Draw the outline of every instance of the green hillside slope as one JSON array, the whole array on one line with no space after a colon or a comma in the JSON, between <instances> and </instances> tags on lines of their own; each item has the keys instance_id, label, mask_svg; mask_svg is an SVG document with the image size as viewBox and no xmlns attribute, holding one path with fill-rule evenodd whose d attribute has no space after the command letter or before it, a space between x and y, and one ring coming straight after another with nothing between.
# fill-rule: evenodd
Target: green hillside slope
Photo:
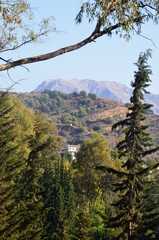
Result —
<instances>
[{"instance_id":1,"label":"green hillside slope","mask_svg":"<svg viewBox=\"0 0 159 240\"><path fill-rule=\"evenodd\" d=\"M64 138L64 142L71 144L78 144L84 139L90 136L91 131L98 131L103 133L106 137L110 143L114 144L119 133L118 130L112 132L111 129L112 124L124 117L127 111L127 107L123 104L119 102L109 99L99 98L94 94L88 94L82 90L79 94L75 93L71 94L67 94L56 91L49 91L51 90L40 93L31 93L19 94L18 97L24 102L26 106L35 110L39 110L45 113L58 128L58 134ZM150 130L152 133L155 142L159 143L159 135L158 131L159 123L159 117L150 112L148 115L148 121L150 125Z\"/></svg>"}]
</instances>

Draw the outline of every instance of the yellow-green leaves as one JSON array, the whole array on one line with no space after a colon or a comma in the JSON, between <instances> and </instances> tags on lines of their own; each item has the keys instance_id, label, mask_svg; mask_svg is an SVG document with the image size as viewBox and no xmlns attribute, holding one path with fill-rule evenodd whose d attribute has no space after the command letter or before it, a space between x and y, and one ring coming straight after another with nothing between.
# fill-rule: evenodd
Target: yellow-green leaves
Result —
<instances>
[{"instance_id":1,"label":"yellow-green leaves","mask_svg":"<svg viewBox=\"0 0 159 240\"><path fill-rule=\"evenodd\" d=\"M52 25L53 22L53 18L51 18L43 19L40 23L34 24L35 23L33 17L34 17L31 6L27 0L18 0L20 1L15 0L9 1L11 0L5 0L0 1L0 24L1 28L0 35L0 52L11 51L9 50L14 50L26 44L27 43L33 42L37 42L39 37L41 36L45 36L48 32L53 31L55 30Z\"/></svg>"},{"instance_id":2,"label":"yellow-green leaves","mask_svg":"<svg viewBox=\"0 0 159 240\"><path fill-rule=\"evenodd\" d=\"M92 1L88 1L84 2L76 18L77 23L81 22L84 14L85 14L89 21L96 21L101 23L101 28L100 30L115 26L117 23L119 26L115 32L116 34L120 34L120 36L128 38L133 31L139 31L140 33L142 23L149 20L153 20L156 23L158 20L159 14L159 5L158 1L151 1L147 0L143 1L135 0L110 0L112 1L104 0L90 0Z\"/></svg>"}]
</instances>

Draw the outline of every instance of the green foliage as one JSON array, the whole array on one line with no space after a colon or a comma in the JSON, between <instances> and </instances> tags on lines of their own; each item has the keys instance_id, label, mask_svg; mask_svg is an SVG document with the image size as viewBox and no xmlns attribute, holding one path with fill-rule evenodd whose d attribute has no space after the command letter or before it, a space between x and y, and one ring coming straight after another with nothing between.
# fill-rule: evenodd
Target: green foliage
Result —
<instances>
[{"instance_id":1,"label":"green foliage","mask_svg":"<svg viewBox=\"0 0 159 240\"><path fill-rule=\"evenodd\" d=\"M33 14L32 9L28 1L26 0L21 0L17 1L15 0L9 1L11 0L6 0L4 1L0 1L0 22L2 27L0 35L1 40L0 41L1 42L0 47L0 52L6 52L4 51L14 50L22 46L27 43L32 42L36 42L40 36L43 36L47 34L51 29L50 27L51 19L43 19L39 24L39 28L36 32L33 28Z\"/></svg>"},{"instance_id":2,"label":"green foliage","mask_svg":"<svg viewBox=\"0 0 159 240\"><path fill-rule=\"evenodd\" d=\"M1 93L0 98L0 105L1 110L0 115L0 146L1 150L0 161L0 184L1 188L0 197L0 234L3 240L10 236L10 232L6 233L6 229L9 223L9 221L11 217L11 213L10 209L14 204L14 190L15 172L19 171L16 153L17 144L14 144L14 140L16 139L15 123L13 118L12 117L12 110L13 106L7 94L5 94ZM8 174L7 172L8 169Z\"/></svg>"},{"instance_id":3,"label":"green foliage","mask_svg":"<svg viewBox=\"0 0 159 240\"><path fill-rule=\"evenodd\" d=\"M80 106L79 108L78 117L81 118L87 115L87 113L86 109Z\"/></svg>"},{"instance_id":4,"label":"green foliage","mask_svg":"<svg viewBox=\"0 0 159 240\"><path fill-rule=\"evenodd\" d=\"M90 138L84 140L77 155L76 160L72 160L68 154L60 154L62 145L61 139L57 135L57 130L50 119L38 111L33 112L28 109L18 100L14 94L11 95L2 93L1 97L0 138L1 153L0 160L0 182L1 186L0 199L0 232L2 240L11 239L15 240L28 239L62 239L66 240L77 239L114 239L124 230L124 225L120 224L120 229L114 225L114 219L116 224L121 223L117 213L121 209L127 210L127 205L129 198L129 188L126 184L133 185L132 175L131 160L137 159L134 172L138 181L134 187L138 192L138 187L143 187L144 191L140 193L141 189L133 199L134 209L137 203L141 204L133 216L133 220L136 224L132 236L132 240L136 235L138 239L153 239L153 237L158 237L158 226L155 225L158 220L158 174L155 172L156 160L148 158L140 163L137 157L143 154L145 156L149 153L155 151L155 149L150 149L149 142L150 141L145 121L144 109L148 110L148 105L144 103L139 104L135 97L131 97L130 111L128 111L128 125L123 125L123 130L126 136L134 136L134 129L131 124L135 122L136 130L138 129L138 137L133 141L137 144L143 144L143 148L144 152L140 151L139 145L133 149L133 142L131 137L131 151L135 151L132 159L129 151L130 147L128 138L120 138L123 145L118 144L121 151L111 150L104 136L97 132L93 132ZM60 93L52 93L57 97L48 97L52 92L41 94L34 94L38 107L43 103L46 104L51 101L57 103L55 98L62 99L68 107L68 101L73 111L68 115L72 123L68 125L64 124L63 132L71 138L67 129L74 129L73 123L79 119L74 115L75 111L73 107L78 106L78 102L81 97L78 94L74 96ZM75 128L78 133L77 140L86 130L82 120ZM142 97L141 91L134 91L134 95ZM90 123L99 124L99 120L90 119ZM112 191L114 182L118 181L116 185L117 192ZM145 84L137 84L136 86L144 89ZM99 99L93 100L95 105L99 103ZM141 107L139 113L135 107L136 105ZM123 156L121 163L118 160L118 156ZM112 201L117 203L117 207L111 205ZM125 217L123 223L131 221ZM106 108L110 104L112 107L112 102L108 102ZM138 71L135 75L139 79ZM119 123L125 123L125 119ZM119 202L122 203L122 207L119 206ZM123 183L124 192L121 188ZM62 110L65 115L64 106ZM140 175L145 177L140 179ZM141 201L137 201L139 196ZM59 109L61 115L61 106ZM124 166L120 167L123 162ZM106 169L108 171L100 171ZM123 151L121 146L124 146ZM140 126L140 119L142 123ZM140 128L137 127L139 123Z\"/></svg>"},{"instance_id":5,"label":"green foliage","mask_svg":"<svg viewBox=\"0 0 159 240\"><path fill-rule=\"evenodd\" d=\"M90 1L84 1L78 14L76 18L76 23L81 23L83 19L84 13L90 22L94 22L94 21L98 23L96 27L95 31L99 32L97 31L108 29L108 35L111 35L113 33L113 29L116 29L115 33L127 39L129 39L131 35L134 31L140 33L142 24L150 20L156 23L158 22L158 13L159 5L158 1L152 1L146 0L143 2L137 0L133 1L129 0L125 1L118 1L120 0L112 1L105 1L94 0Z\"/></svg>"},{"instance_id":6,"label":"green foliage","mask_svg":"<svg viewBox=\"0 0 159 240\"><path fill-rule=\"evenodd\" d=\"M46 114L51 119L53 123L58 125L59 135L63 137L66 142L78 143L87 137L89 137L91 132L94 130L97 130L103 134L108 140L111 146L114 145L114 141L121 133L121 129L111 132L111 125L123 118L123 112L121 115L117 108L122 104L115 101L109 99L105 99L97 98L93 101L89 93L86 98L81 96L77 93L78 94L66 94L55 91L46 91L43 93L30 93L18 94L18 97L24 102L26 106L35 110L40 110ZM159 135L157 130L158 124L158 116L151 113L147 113L147 124L150 125L150 129L152 136L156 144L159 140ZM57 104L57 98L58 96L63 99L64 103L59 107ZM79 107L79 102L87 98L86 105L80 105ZM78 131L80 127L82 131ZM123 104L122 108L126 107ZM94 102L90 102L90 100Z\"/></svg>"},{"instance_id":7,"label":"green foliage","mask_svg":"<svg viewBox=\"0 0 159 240\"><path fill-rule=\"evenodd\" d=\"M29 107L35 110L40 110L48 115L54 124L58 124L59 133L67 142L74 143L78 143L88 135L90 136L91 131L98 130L111 139L111 136L119 133L117 132L111 132L111 123L117 120L121 119L121 116L115 112L115 108L120 104L110 99L102 99L95 97L97 95L89 94L85 96L78 94L67 94L56 91L47 90L43 93L18 94L21 100ZM107 110L114 109L114 114L112 110L112 116L108 115L110 117L107 117ZM62 103L59 106L59 98ZM106 123L108 126L107 128Z\"/></svg>"},{"instance_id":8,"label":"green foliage","mask_svg":"<svg viewBox=\"0 0 159 240\"><path fill-rule=\"evenodd\" d=\"M80 96L85 97L87 96L87 93L85 91L81 91L79 94Z\"/></svg>"},{"instance_id":9,"label":"green foliage","mask_svg":"<svg viewBox=\"0 0 159 240\"><path fill-rule=\"evenodd\" d=\"M74 122L72 121L76 118L74 117L69 114L66 114L62 116L61 119L61 123L66 124L70 124Z\"/></svg>"},{"instance_id":10,"label":"green foliage","mask_svg":"<svg viewBox=\"0 0 159 240\"><path fill-rule=\"evenodd\" d=\"M0 137L1 154L0 159L0 183L1 187L0 200L1 205L0 218L0 231L1 239L41 239L41 236L46 226L43 225L43 218L45 214L44 202L42 198L44 190L41 182L45 181L44 174L49 161L58 160L58 152L61 147L61 143L60 138L54 135L56 130L56 129L43 115L39 114L35 115L29 110L13 96L10 96L6 93L1 93L0 99L1 97Z\"/></svg>"},{"instance_id":11,"label":"green foliage","mask_svg":"<svg viewBox=\"0 0 159 240\"><path fill-rule=\"evenodd\" d=\"M114 197L112 191L112 185L114 181L114 176L110 174L102 172L98 168L98 166L102 167L112 167L116 165L111 159L107 141L101 133L93 132L90 138L84 141L81 145L79 150L76 155L76 159L73 163L74 177L75 192L78 197L77 203L81 210L80 215L77 214L77 218L75 223L75 227L78 222L78 234L81 234L78 239L82 238L87 239L109 239L109 237L113 236L112 229L110 228L105 228L105 221L109 219L107 215L111 215L111 212L113 212L113 208L111 207L111 203ZM80 224L79 222L79 218L80 216ZM85 223L88 227L86 228Z\"/></svg>"},{"instance_id":12,"label":"green foliage","mask_svg":"<svg viewBox=\"0 0 159 240\"><path fill-rule=\"evenodd\" d=\"M78 194L79 202L82 201L86 204L87 209L90 203L94 204L98 195L101 190L101 186L103 178L102 174L96 170L96 167L100 165L106 166L110 164L110 154L108 148L108 144L106 140L101 134L95 132L91 134L91 138L86 140L82 143L79 151L77 152L76 157L76 161L74 164L74 168L76 169L75 180L75 187L76 191ZM87 206L87 201L89 203Z\"/></svg>"},{"instance_id":13,"label":"green foliage","mask_svg":"<svg viewBox=\"0 0 159 240\"><path fill-rule=\"evenodd\" d=\"M18 100L10 96L6 93L1 93L0 98L0 105L1 110L0 115L0 147L1 151L0 158L0 184L1 188L0 195L0 204L1 208L0 215L0 231L1 239L17 239L16 230L18 223L19 219L17 211L18 203L16 199L19 190L17 180L21 174L22 170L25 165L25 161L28 156L29 152L27 141L28 135L32 134L32 126L31 122L32 116L31 112L24 107ZM22 115L24 110L26 110L26 114Z\"/></svg>"},{"instance_id":14,"label":"green foliage","mask_svg":"<svg viewBox=\"0 0 159 240\"><path fill-rule=\"evenodd\" d=\"M63 157L61 158L70 162L73 160L72 157L72 156L69 152L65 152L60 155Z\"/></svg>"},{"instance_id":15,"label":"green foliage","mask_svg":"<svg viewBox=\"0 0 159 240\"><path fill-rule=\"evenodd\" d=\"M44 177L45 182L42 184L45 189L45 201L46 215L44 216L44 220L43 220L46 226L44 234L42 239L71 239L71 236L72 228L74 225L75 204L74 200L75 200L74 190L72 182L72 177L69 169L67 169L63 160L58 160L60 161L56 161L54 169L50 172L49 176Z\"/></svg>"},{"instance_id":16,"label":"green foliage","mask_svg":"<svg viewBox=\"0 0 159 240\"><path fill-rule=\"evenodd\" d=\"M71 161L66 160L66 156L63 156L63 160L60 160L59 152L61 147L61 140L55 135L56 129L49 120L44 115L39 112L34 113L26 108L15 97L15 96L4 95L1 99L1 113L4 117L0 119L1 128L1 147L2 147L0 180L1 180L1 192L0 196L1 204L1 216L0 220L1 226L0 231L2 240L9 239L19 240L24 239L63 239L67 240L72 239L91 239L103 234L103 224L102 220L96 222L93 218L98 218L98 214L88 213L87 208L87 202L83 202L77 209L76 207L79 202L79 196L80 192L74 192L74 186L72 178L72 174ZM94 154L95 162L91 172L95 171L95 166L98 161L98 156L104 158L104 151L107 161L110 156L104 148L107 147L107 143L101 135L94 133L91 140L89 140L87 144L92 150L88 157ZM100 181L100 174L95 174L94 183L98 185L97 181ZM103 151L103 156L98 149L99 145L103 145L99 149ZM95 153L93 147L95 143L97 144ZM94 204L93 196L89 201ZM5 145L2 145L3 140Z\"/></svg>"},{"instance_id":17,"label":"green foliage","mask_svg":"<svg viewBox=\"0 0 159 240\"><path fill-rule=\"evenodd\" d=\"M81 210L80 212L79 210L79 214L78 212L76 216L75 223L73 232L74 238L72 239L79 240L81 239L86 240L91 240L92 238L92 232L91 234L92 229L91 227L92 221L89 213L85 213L87 212Z\"/></svg>"},{"instance_id":18,"label":"green foliage","mask_svg":"<svg viewBox=\"0 0 159 240\"><path fill-rule=\"evenodd\" d=\"M96 94L92 93L93 94L89 93L88 96L91 97L92 100L96 100L97 98Z\"/></svg>"},{"instance_id":19,"label":"green foliage","mask_svg":"<svg viewBox=\"0 0 159 240\"><path fill-rule=\"evenodd\" d=\"M44 178L45 171L47 170L47 166L51 160L58 159L58 154L57 152L60 148L60 139L52 135L56 130L53 125L49 123L44 116L40 113L36 113L34 120L34 135L30 136L29 143L30 152L26 161L26 165L21 174L21 176L18 182L20 188L19 193L17 197L18 204L19 224L18 230L19 232L19 239L24 239L26 235L28 239L41 239L43 232L46 227L43 223L43 219L45 215L45 203L43 200L44 188L42 183L48 180Z\"/></svg>"},{"instance_id":20,"label":"green foliage","mask_svg":"<svg viewBox=\"0 0 159 240\"><path fill-rule=\"evenodd\" d=\"M146 199L145 194L145 186L147 185L146 178L149 175L152 168L156 168L159 164L150 167L146 167L144 163L144 157L158 150L158 148L151 148L152 144L151 138L149 132L147 131L148 127L145 123L146 113L149 108L151 108L151 105L143 102L144 98L144 93L148 93L145 88L149 86L151 70L147 64L148 58L150 56L150 51L147 51L139 56L138 62L136 64L139 70L134 74L135 80L131 84L134 89L133 94L130 100L131 103L128 107L128 112L125 120L120 121L113 125L113 129L119 127L123 127L123 132L125 136L124 139L117 144L117 147L119 151L119 156L123 161L122 171L116 171L115 173L120 177L119 181L115 185L115 191L119 194L119 198L115 204L117 210L117 214L113 219L112 217L113 226L121 231L117 239L140 239L135 237L139 228L142 224L143 214L143 207L145 203ZM154 217L149 214L149 218Z\"/></svg>"}]
</instances>

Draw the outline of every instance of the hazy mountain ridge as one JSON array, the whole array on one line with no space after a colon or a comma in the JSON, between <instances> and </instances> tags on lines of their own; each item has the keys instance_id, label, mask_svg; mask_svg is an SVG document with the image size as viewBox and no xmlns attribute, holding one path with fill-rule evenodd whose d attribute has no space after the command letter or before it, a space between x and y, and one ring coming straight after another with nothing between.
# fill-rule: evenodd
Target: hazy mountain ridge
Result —
<instances>
[{"instance_id":1,"label":"hazy mountain ridge","mask_svg":"<svg viewBox=\"0 0 159 240\"><path fill-rule=\"evenodd\" d=\"M34 91L35 92L42 92L45 90L56 90L65 93L69 94L75 92L80 93L78 92L84 91L87 93L94 93L98 96L104 98L108 98L125 103L129 102L130 98L132 94L132 89L123 84L115 82L105 81L98 81L87 79L74 79L70 80L60 79L57 79L53 80L47 80L41 83ZM153 105L153 110L155 114L159 114L159 94L149 94L145 95L145 101Z\"/></svg>"}]
</instances>

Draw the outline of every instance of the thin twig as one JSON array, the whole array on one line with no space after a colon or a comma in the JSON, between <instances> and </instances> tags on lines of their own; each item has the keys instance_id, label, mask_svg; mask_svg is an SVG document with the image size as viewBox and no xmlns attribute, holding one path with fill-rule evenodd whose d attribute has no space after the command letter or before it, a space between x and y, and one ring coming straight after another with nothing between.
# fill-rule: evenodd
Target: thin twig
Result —
<instances>
[{"instance_id":1,"label":"thin twig","mask_svg":"<svg viewBox=\"0 0 159 240\"><path fill-rule=\"evenodd\" d=\"M20 83L20 82L24 80L25 79L21 79L15 82L13 80L13 83L10 87L6 88L6 92L10 92L8 91L13 90L12 88L16 85Z\"/></svg>"},{"instance_id":2,"label":"thin twig","mask_svg":"<svg viewBox=\"0 0 159 240\"><path fill-rule=\"evenodd\" d=\"M151 42L152 42L153 46L158 49L159 49L159 48L151 38L146 37L146 36L139 33L139 31L138 33L134 27L133 29L137 35Z\"/></svg>"},{"instance_id":3,"label":"thin twig","mask_svg":"<svg viewBox=\"0 0 159 240\"><path fill-rule=\"evenodd\" d=\"M11 62L11 59L9 59L7 60L1 57L0 56L0 60L1 60L7 63Z\"/></svg>"}]
</instances>

